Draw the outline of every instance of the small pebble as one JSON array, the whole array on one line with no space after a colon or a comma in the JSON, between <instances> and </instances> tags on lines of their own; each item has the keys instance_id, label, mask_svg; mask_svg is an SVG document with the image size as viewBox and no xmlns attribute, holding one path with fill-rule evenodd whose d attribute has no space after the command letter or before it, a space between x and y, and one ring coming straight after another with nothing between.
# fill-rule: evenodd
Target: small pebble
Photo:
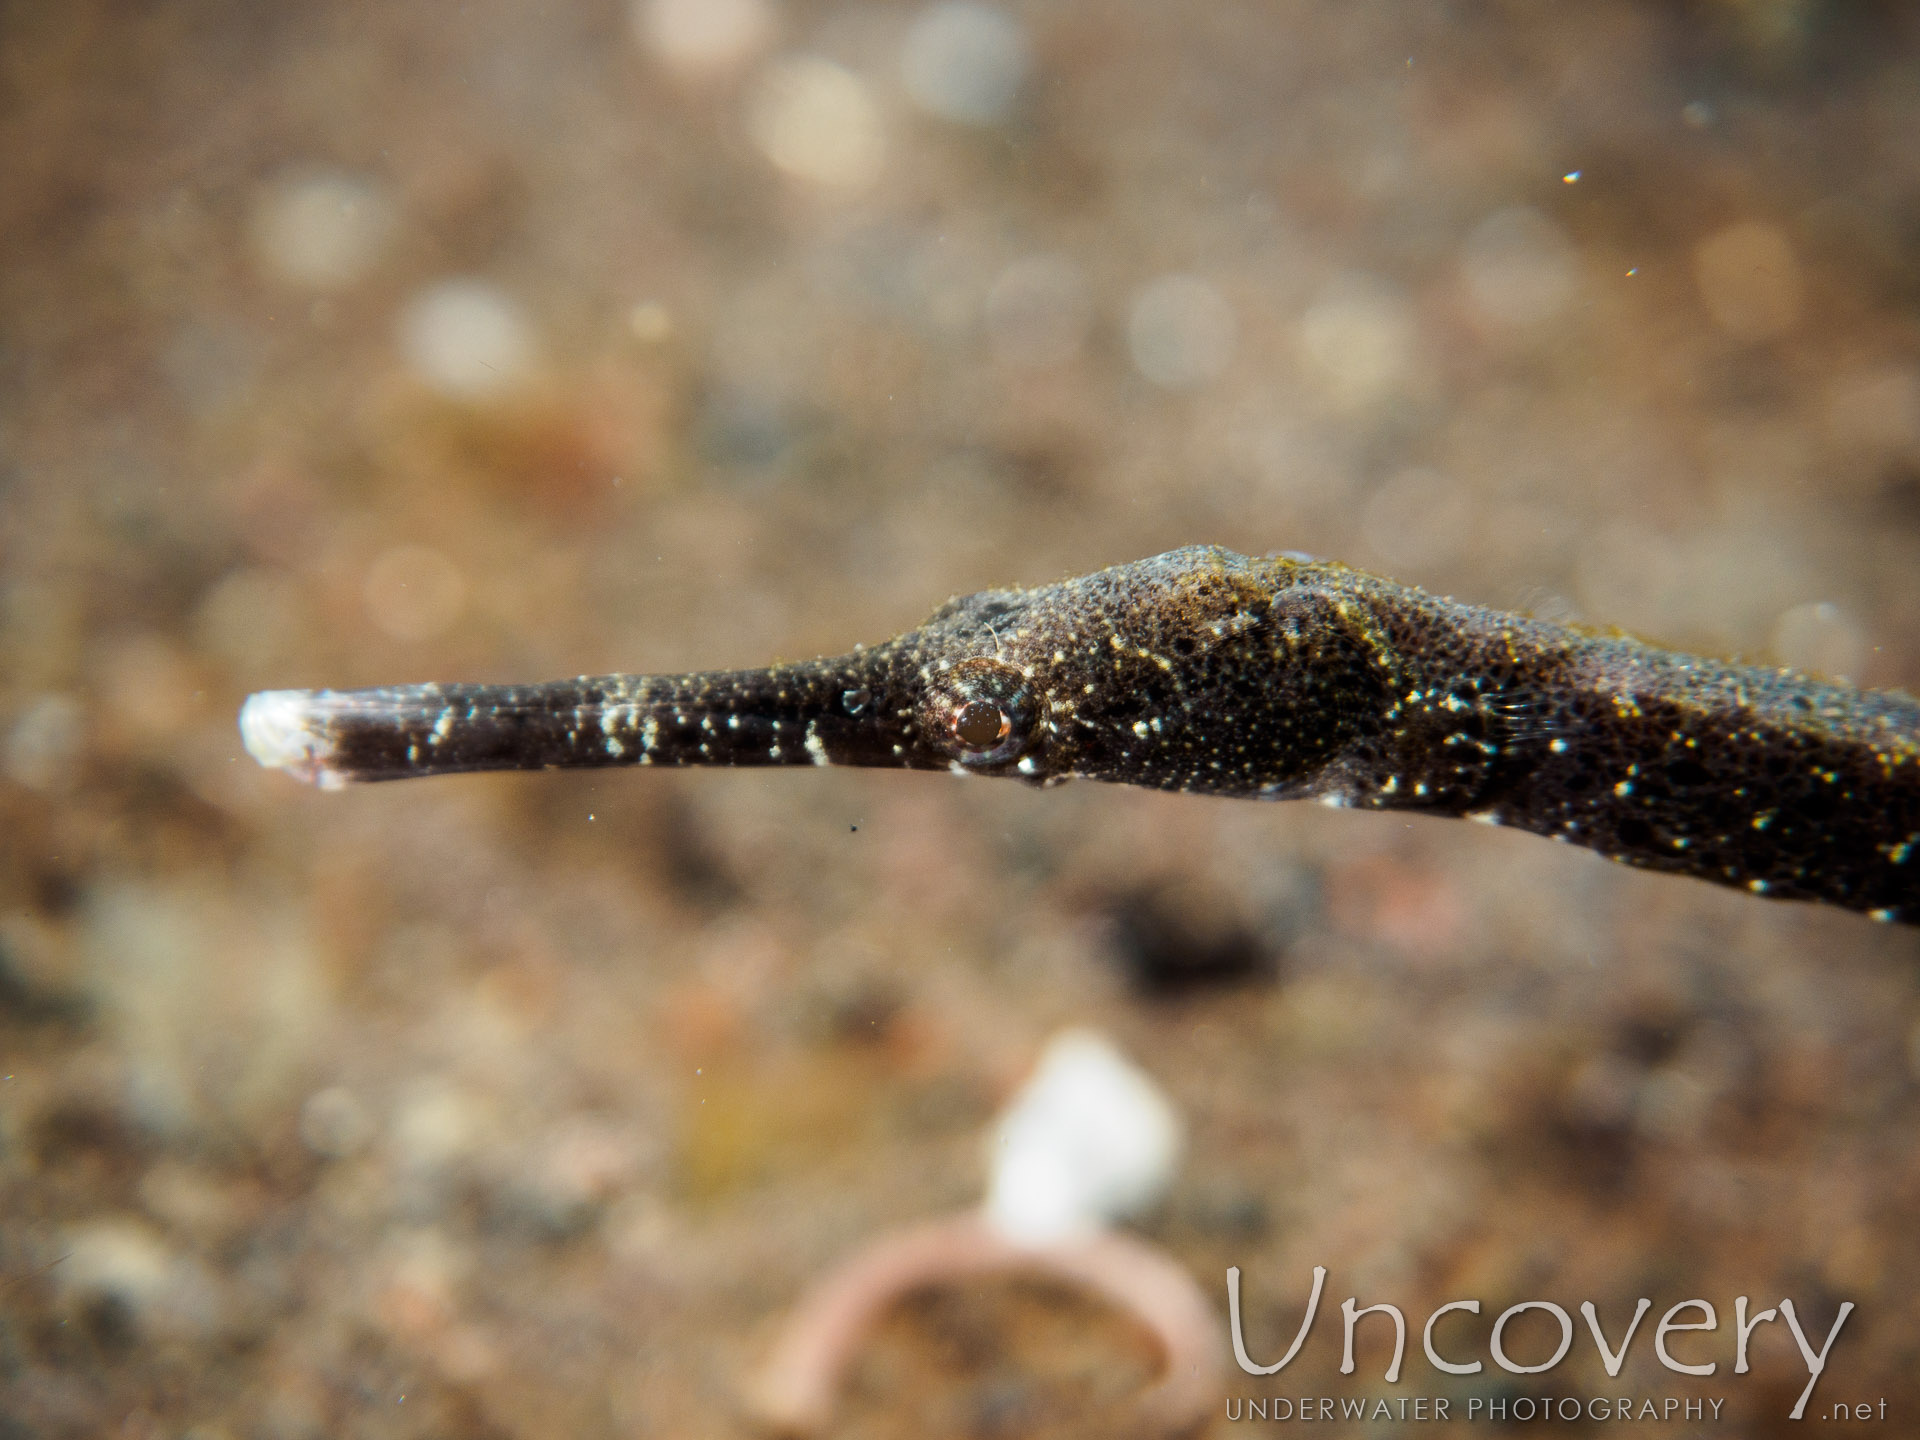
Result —
<instances>
[{"instance_id":1,"label":"small pebble","mask_svg":"<svg viewBox=\"0 0 1920 1440\"><path fill-rule=\"evenodd\" d=\"M321 170L286 175L265 186L256 199L249 229L256 260L265 274L281 282L316 290L340 290L355 284L373 267L395 228L394 210L377 183L368 177Z\"/></svg>"},{"instance_id":2,"label":"small pebble","mask_svg":"<svg viewBox=\"0 0 1920 1440\"><path fill-rule=\"evenodd\" d=\"M1138 371L1155 384L1170 390L1196 389L1223 373L1232 358L1238 333L1232 309L1216 287L1192 275L1168 275L1151 282L1136 295L1129 317L1128 336L1132 358Z\"/></svg>"},{"instance_id":3,"label":"small pebble","mask_svg":"<svg viewBox=\"0 0 1920 1440\"><path fill-rule=\"evenodd\" d=\"M902 51L902 77L907 94L922 109L935 117L980 127L1000 123L1012 113L1030 64L1028 42L1018 21L1000 8L967 0L944 0L923 10L909 28Z\"/></svg>"},{"instance_id":4,"label":"small pebble","mask_svg":"<svg viewBox=\"0 0 1920 1440\"><path fill-rule=\"evenodd\" d=\"M1415 336L1413 317L1406 302L1386 286L1368 276L1346 276L1326 286L1303 314L1298 331L1299 348L1310 372L1322 381L1333 401L1355 407L1378 400L1402 384L1412 364Z\"/></svg>"},{"instance_id":5,"label":"small pebble","mask_svg":"<svg viewBox=\"0 0 1920 1440\"><path fill-rule=\"evenodd\" d=\"M690 75L712 74L735 67L763 48L772 35L775 18L766 0L635 0L630 13L633 31L640 44L666 65Z\"/></svg>"},{"instance_id":6,"label":"small pebble","mask_svg":"<svg viewBox=\"0 0 1920 1440\"><path fill-rule=\"evenodd\" d=\"M389 1131L392 1153L402 1165L418 1174L430 1176L445 1171L467 1158L486 1142L490 1117L481 1102L464 1088L443 1077L427 1076L414 1081L399 1097Z\"/></svg>"},{"instance_id":7,"label":"small pebble","mask_svg":"<svg viewBox=\"0 0 1920 1440\"><path fill-rule=\"evenodd\" d=\"M64 1258L52 1273L65 1303L84 1312L108 1305L137 1333L174 1318L167 1313L186 1297L179 1293L180 1268L176 1254L154 1231L136 1221L115 1219L89 1223L69 1231L63 1244Z\"/></svg>"},{"instance_id":8,"label":"small pebble","mask_svg":"<svg viewBox=\"0 0 1920 1440\"><path fill-rule=\"evenodd\" d=\"M630 1129L603 1117L576 1114L557 1123L538 1143L533 1161L519 1174L515 1193L522 1203L545 1228L556 1234L572 1232L588 1220L635 1175L641 1156L640 1145Z\"/></svg>"},{"instance_id":9,"label":"small pebble","mask_svg":"<svg viewBox=\"0 0 1920 1440\"><path fill-rule=\"evenodd\" d=\"M52 790L69 778L83 739L83 712L77 700L67 694L43 694L30 700L13 721L7 733L4 752L5 774L13 781L34 790Z\"/></svg>"},{"instance_id":10,"label":"small pebble","mask_svg":"<svg viewBox=\"0 0 1920 1440\"><path fill-rule=\"evenodd\" d=\"M428 1225L399 1230L389 1235L379 1262L387 1280L374 1299L377 1320L390 1332L411 1342L431 1341L442 1335L457 1312L458 1293L473 1269L473 1257L467 1249L449 1238L440 1228Z\"/></svg>"},{"instance_id":11,"label":"small pebble","mask_svg":"<svg viewBox=\"0 0 1920 1440\"><path fill-rule=\"evenodd\" d=\"M1577 276L1575 251L1563 232L1536 209L1513 206L1490 215L1473 229L1462 248L1461 265L1468 296L1476 314L1493 325L1518 329L1540 325L1562 315L1575 291Z\"/></svg>"},{"instance_id":12,"label":"small pebble","mask_svg":"<svg viewBox=\"0 0 1920 1440\"><path fill-rule=\"evenodd\" d=\"M753 141L778 168L795 178L830 191L857 191L871 185L879 175L886 149L880 114L866 84L846 68L814 56L793 56L773 64L763 76L750 105L748 124Z\"/></svg>"},{"instance_id":13,"label":"small pebble","mask_svg":"<svg viewBox=\"0 0 1920 1440\"><path fill-rule=\"evenodd\" d=\"M404 309L399 326L400 350L426 385L451 400L474 402L497 398L525 384L535 367L536 349L532 331L518 304L492 283L473 278L453 278L437 282L416 293Z\"/></svg>"}]
</instances>

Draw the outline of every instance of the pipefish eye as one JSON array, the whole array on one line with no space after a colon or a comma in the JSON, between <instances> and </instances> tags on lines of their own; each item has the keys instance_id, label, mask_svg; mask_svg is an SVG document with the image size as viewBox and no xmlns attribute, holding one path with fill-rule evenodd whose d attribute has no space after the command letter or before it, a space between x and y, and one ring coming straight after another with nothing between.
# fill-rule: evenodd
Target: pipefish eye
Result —
<instances>
[{"instance_id":1,"label":"pipefish eye","mask_svg":"<svg viewBox=\"0 0 1920 1440\"><path fill-rule=\"evenodd\" d=\"M965 702L956 710L952 727L956 738L971 751L986 751L996 746L1007 736L1011 727L1005 712L996 704L990 701L977 699Z\"/></svg>"},{"instance_id":2,"label":"pipefish eye","mask_svg":"<svg viewBox=\"0 0 1920 1440\"><path fill-rule=\"evenodd\" d=\"M1036 707L1031 684L1018 668L991 657L975 657L960 662L937 681L932 718L937 726L939 738L957 760L970 767L989 767L1012 761L1028 747L1035 728Z\"/></svg>"}]
</instances>

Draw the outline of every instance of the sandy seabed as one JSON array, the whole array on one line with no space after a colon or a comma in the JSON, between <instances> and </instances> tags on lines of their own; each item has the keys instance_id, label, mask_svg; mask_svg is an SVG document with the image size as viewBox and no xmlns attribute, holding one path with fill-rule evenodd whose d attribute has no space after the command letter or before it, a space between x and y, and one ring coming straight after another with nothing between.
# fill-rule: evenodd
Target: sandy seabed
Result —
<instances>
[{"instance_id":1,"label":"sandy seabed","mask_svg":"<svg viewBox=\"0 0 1920 1440\"><path fill-rule=\"evenodd\" d=\"M1471 825L1127 792L833 770L468 777L320 795L247 761L233 719L253 689L747 666L886 638L958 591L1051 579L1197 541L1334 556L1465 598L1914 691L1920 677L1920 23L1908 5L1802 0L1517 5L720 3L77 4L0 9L0 1437L746 1436L742 1395L805 1284L871 1237L980 1195L983 1130L1057 1027L1097 1026L1167 1088L1190 1131L1173 1192L1139 1227L1219 1299L1228 1265L1251 1275L1248 1344L1282 1349L1312 1265L1330 1268L1329 1308L1284 1386L1233 1378L1232 1394L1380 1395L1391 1328L1362 1328L1357 1375L1338 1374L1340 1298L1426 1314L1449 1299L1593 1301L1616 1327L1641 1298L1714 1301L1721 1328L1668 1341L1715 1377L1661 1368L1645 1332L1615 1381L1583 1343L1552 1375L1442 1376L1410 1345L1404 1392L1469 1404L1575 1394L1724 1400L1726 1434L1783 1434L1808 1369L1776 1324L1732 1375L1731 1301L1793 1298L1815 1331L1855 1303L1809 1411L1880 1402L1895 1433L1920 1415L1920 931L1627 871L1585 852ZM893 1311L862 1352L841 1416L849 1436L1114 1434L1154 1357L1127 1320L1069 1289L1008 1280L926 1292Z\"/></svg>"}]
</instances>

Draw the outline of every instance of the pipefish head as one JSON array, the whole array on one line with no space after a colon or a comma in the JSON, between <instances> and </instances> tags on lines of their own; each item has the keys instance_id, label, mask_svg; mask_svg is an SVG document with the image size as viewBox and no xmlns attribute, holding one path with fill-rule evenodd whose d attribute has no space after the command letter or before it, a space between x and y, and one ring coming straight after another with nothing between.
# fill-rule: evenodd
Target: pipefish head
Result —
<instances>
[{"instance_id":1,"label":"pipefish head","mask_svg":"<svg viewBox=\"0 0 1920 1440\"><path fill-rule=\"evenodd\" d=\"M1051 771L1046 760L1054 733L1035 621L1046 591L995 590L958 598L889 646L897 696L894 713L913 735L908 749L918 764L944 767L962 773L1045 778Z\"/></svg>"},{"instance_id":2,"label":"pipefish head","mask_svg":"<svg viewBox=\"0 0 1920 1440\"><path fill-rule=\"evenodd\" d=\"M1221 771L1218 761L1229 736L1241 736L1269 697L1253 656L1270 649L1274 595L1269 568L1216 547L1192 547L1051 586L984 592L953 601L893 644L897 672L914 693L911 722L918 753L961 773L1010 774L1042 784L1079 777L1197 789L1196 777Z\"/></svg>"}]
</instances>

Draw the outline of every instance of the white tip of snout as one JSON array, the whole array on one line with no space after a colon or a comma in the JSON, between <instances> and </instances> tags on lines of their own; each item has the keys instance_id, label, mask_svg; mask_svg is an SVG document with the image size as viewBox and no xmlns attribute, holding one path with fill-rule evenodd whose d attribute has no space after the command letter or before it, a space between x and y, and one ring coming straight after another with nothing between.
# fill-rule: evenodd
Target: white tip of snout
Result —
<instances>
[{"instance_id":1,"label":"white tip of snout","mask_svg":"<svg viewBox=\"0 0 1920 1440\"><path fill-rule=\"evenodd\" d=\"M281 769L324 788L334 788L344 783L339 775L328 768L330 746L317 725L321 707L316 704L317 692L294 690L259 691L246 699L239 713L239 726L246 751L262 766Z\"/></svg>"}]
</instances>

